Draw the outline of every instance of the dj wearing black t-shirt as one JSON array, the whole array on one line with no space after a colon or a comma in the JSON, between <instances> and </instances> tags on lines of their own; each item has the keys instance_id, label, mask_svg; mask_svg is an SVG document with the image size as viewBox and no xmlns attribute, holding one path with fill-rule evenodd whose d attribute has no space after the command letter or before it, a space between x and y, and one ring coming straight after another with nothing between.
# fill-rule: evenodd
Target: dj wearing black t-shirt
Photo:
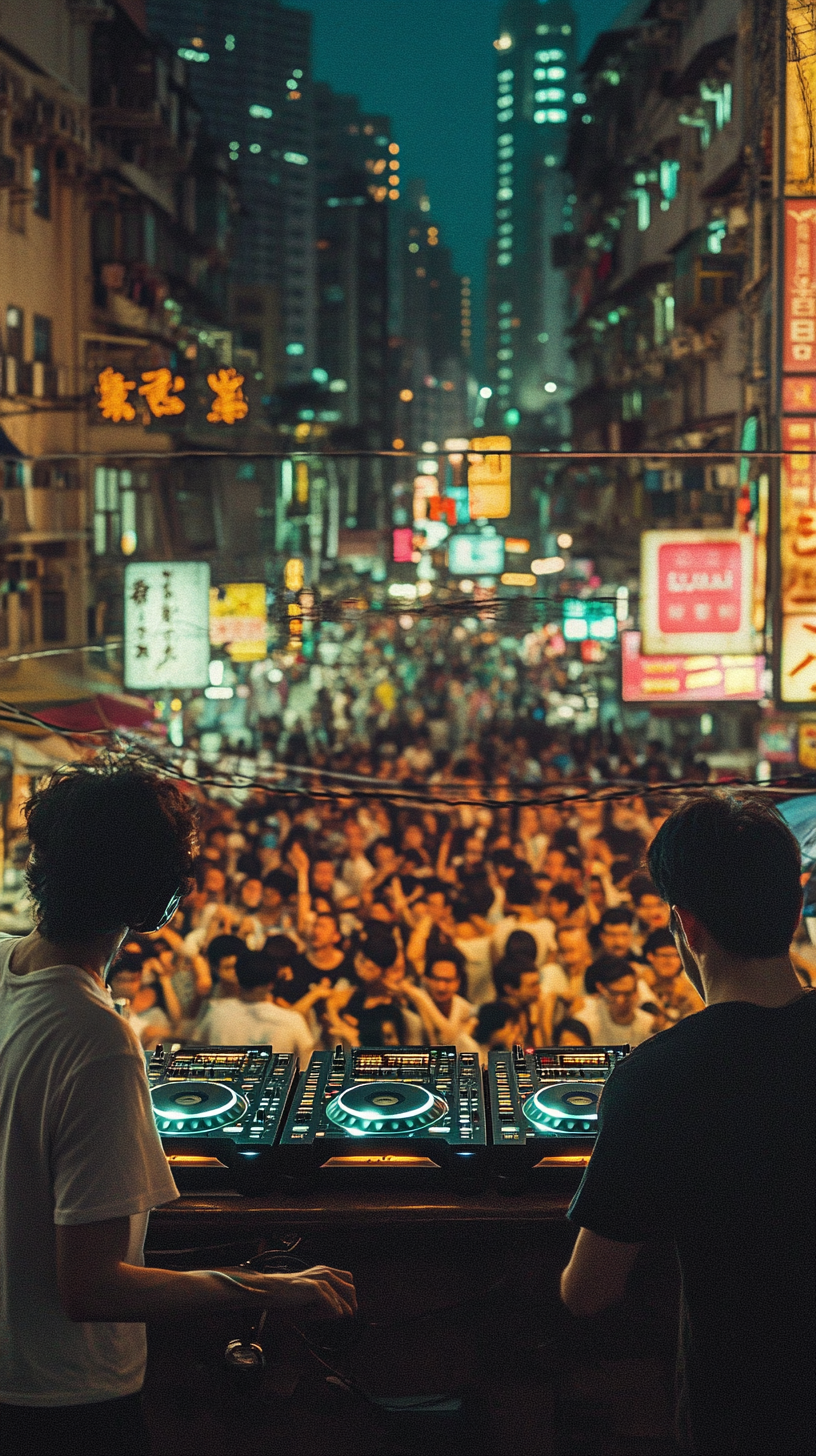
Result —
<instances>
[{"instance_id":1,"label":"dj wearing black t-shirt","mask_svg":"<svg viewBox=\"0 0 816 1456\"><path fill-rule=\"evenodd\" d=\"M706 1456L797 1456L816 1451L816 1281L813 1270L816 1222L816 993L803 990L787 957L801 908L799 845L768 803L710 792L694 798L665 822L649 849L649 869L660 894L672 907L672 927L685 970L706 1001L706 1008L640 1046L614 1071L601 1097L598 1143L568 1216L581 1228L572 1257L562 1277L562 1298L575 1316L592 1315L620 1299L642 1242L669 1238L676 1243L682 1275L678 1416L682 1448Z\"/></svg>"}]
</instances>

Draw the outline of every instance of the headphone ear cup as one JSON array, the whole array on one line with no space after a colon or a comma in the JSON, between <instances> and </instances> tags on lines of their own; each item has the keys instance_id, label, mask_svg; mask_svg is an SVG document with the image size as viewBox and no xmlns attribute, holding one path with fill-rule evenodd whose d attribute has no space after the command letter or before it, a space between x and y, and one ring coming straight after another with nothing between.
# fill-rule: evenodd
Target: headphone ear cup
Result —
<instances>
[{"instance_id":1,"label":"headphone ear cup","mask_svg":"<svg viewBox=\"0 0 816 1456\"><path fill-rule=\"evenodd\" d=\"M129 926L131 930L146 933L158 931L164 927L173 916L181 901L182 887L177 885L170 891L164 890L139 921L131 920Z\"/></svg>"},{"instance_id":2,"label":"headphone ear cup","mask_svg":"<svg viewBox=\"0 0 816 1456\"><path fill-rule=\"evenodd\" d=\"M266 1363L263 1350L260 1345L254 1342L234 1339L227 1346L224 1355L224 1367L231 1386L235 1392L245 1396L257 1393L261 1387Z\"/></svg>"}]
</instances>

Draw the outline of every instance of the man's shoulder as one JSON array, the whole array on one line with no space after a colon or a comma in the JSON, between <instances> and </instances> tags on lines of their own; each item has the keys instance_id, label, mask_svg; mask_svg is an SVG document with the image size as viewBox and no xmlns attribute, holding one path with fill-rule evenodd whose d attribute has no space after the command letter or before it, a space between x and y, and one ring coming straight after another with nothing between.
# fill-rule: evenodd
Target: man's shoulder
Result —
<instances>
[{"instance_id":1,"label":"man's shoulder","mask_svg":"<svg viewBox=\"0 0 816 1456\"><path fill-rule=\"evenodd\" d=\"M701 1011L653 1035L637 1046L619 1063L614 1072L616 1084L632 1087L690 1066L690 1054L697 1048L707 1047L715 1031L704 1020L706 1013Z\"/></svg>"}]
</instances>

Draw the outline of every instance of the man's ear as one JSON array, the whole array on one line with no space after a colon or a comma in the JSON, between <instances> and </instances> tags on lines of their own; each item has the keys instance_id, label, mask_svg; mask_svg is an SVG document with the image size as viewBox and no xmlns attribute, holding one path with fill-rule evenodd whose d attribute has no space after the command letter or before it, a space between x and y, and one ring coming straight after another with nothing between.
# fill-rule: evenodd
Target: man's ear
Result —
<instances>
[{"instance_id":1,"label":"man's ear","mask_svg":"<svg viewBox=\"0 0 816 1456\"><path fill-rule=\"evenodd\" d=\"M675 907L675 914L681 926L689 948L693 951L698 952L703 948L706 932L700 921L688 910Z\"/></svg>"}]
</instances>

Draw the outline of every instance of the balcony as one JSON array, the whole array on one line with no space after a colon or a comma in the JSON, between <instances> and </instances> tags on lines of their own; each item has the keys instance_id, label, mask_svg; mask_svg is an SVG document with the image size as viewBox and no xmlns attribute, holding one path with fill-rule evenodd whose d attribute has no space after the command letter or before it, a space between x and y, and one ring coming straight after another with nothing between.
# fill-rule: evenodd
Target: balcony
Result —
<instances>
[{"instance_id":1,"label":"balcony","mask_svg":"<svg viewBox=\"0 0 816 1456\"><path fill-rule=\"evenodd\" d=\"M47 487L23 487L25 488L0 491L0 541L23 540L33 544L53 540L84 540L86 533L86 503L84 490L76 489L55 489Z\"/></svg>"}]
</instances>

